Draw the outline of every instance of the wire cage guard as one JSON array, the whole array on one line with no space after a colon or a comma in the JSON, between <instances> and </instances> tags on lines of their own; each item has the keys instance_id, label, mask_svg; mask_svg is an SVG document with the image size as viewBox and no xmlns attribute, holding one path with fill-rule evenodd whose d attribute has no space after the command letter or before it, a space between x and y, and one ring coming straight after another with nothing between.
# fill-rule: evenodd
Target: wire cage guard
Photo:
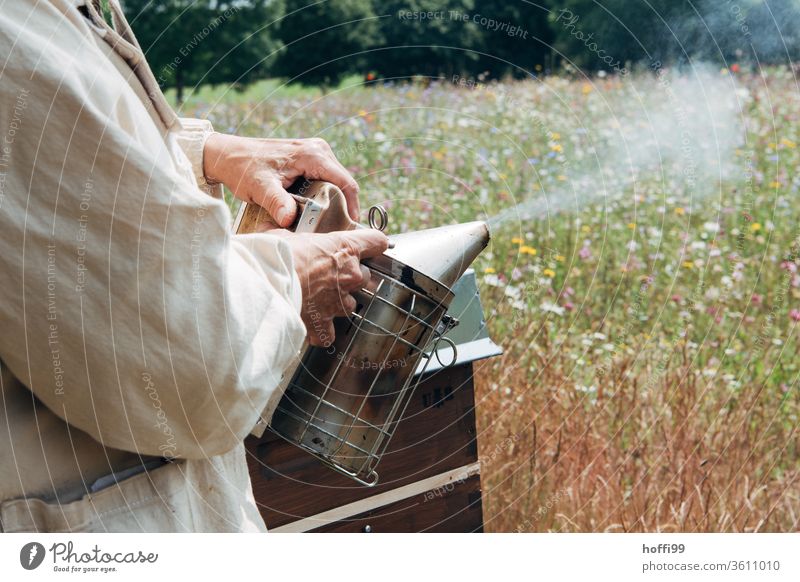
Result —
<instances>
[{"instance_id":1,"label":"wire cage guard","mask_svg":"<svg viewBox=\"0 0 800 582\"><path fill-rule=\"evenodd\" d=\"M459 323L446 313L453 292L418 273L398 279L394 269L385 269L372 262L370 283L354 295L358 305L349 317L335 319L336 340L328 347L308 348L271 420L271 429L283 438L309 452L334 469L367 486L375 485L378 480L376 466L385 452L428 363L443 340L453 349L453 360L445 365L455 362L455 344L442 336ZM425 359L422 371L415 376L421 358ZM399 265L405 276L409 268Z\"/></svg>"}]
</instances>

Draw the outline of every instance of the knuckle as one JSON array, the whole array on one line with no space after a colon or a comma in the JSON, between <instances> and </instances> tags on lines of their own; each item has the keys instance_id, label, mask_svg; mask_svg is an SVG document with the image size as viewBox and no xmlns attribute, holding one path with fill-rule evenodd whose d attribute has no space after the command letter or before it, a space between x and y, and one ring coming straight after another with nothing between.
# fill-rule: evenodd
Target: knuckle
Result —
<instances>
[{"instance_id":1,"label":"knuckle","mask_svg":"<svg viewBox=\"0 0 800 582\"><path fill-rule=\"evenodd\" d=\"M317 137L312 137L314 138L309 138L309 146L316 150L321 151L331 150L328 142L321 138Z\"/></svg>"},{"instance_id":2,"label":"knuckle","mask_svg":"<svg viewBox=\"0 0 800 582\"><path fill-rule=\"evenodd\" d=\"M346 295L343 299L342 303L343 309L343 315L348 315L356 310L357 303L355 299L352 295Z\"/></svg>"}]
</instances>

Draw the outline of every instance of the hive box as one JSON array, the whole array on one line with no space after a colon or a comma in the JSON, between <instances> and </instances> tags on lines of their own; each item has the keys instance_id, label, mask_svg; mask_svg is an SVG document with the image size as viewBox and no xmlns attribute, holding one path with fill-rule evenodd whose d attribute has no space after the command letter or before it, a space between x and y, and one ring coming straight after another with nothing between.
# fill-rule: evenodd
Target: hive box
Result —
<instances>
[{"instance_id":1,"label":"hive box","mask_svg":"<svg viewBox=\"0 0 800 582\"><path fill-rule=\"evenodd\" d=\"M251 436L246 441L249 468L256 501L269 530L281 532L465 532L482 531L481 485L476 434L473 366L476 361L500 354L500 349L488 336L476 284L474 271L466 272L453 288L455 295L448 312L459 320L460 324L446 335L458 346L454 365L445 367L434 357L428 365L388 448L377 469L380 479L375 487L365 487L332 470L308 454L270 431L258 438ZM449 363L454 359L451 349L443 346L439 351L440 362Z\"/></svg>"}]
</instances>

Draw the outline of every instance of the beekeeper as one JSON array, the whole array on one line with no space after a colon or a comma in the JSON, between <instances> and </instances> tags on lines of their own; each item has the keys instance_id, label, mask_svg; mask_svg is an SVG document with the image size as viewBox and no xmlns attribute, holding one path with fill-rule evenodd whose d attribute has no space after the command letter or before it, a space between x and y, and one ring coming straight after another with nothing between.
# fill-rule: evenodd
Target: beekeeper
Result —
<instances>
[{"instance_id":1,"label":"beekeeper","mask_svg":"<svg viewBox=\"0 0 800 582\"><path fill-rule=\"evenodd\" d=\"M276 385L305 338L304 302L314 300L314 317L327 321L352 305L351 291L364 282L358 259L383 252L387 239L376 231L322 235L231 234L231 216L220 196L222 182L240 198L262 204L282 226L290 224L295 207L284 188L300 175L332 181L348 194L351 214L357 215L357 185L321 140L257 140L215 134L207 121L179 119L166 102L120 9L112 3L113 20L108 24L91 0L48 0L36 2L4 2L0 14L0 210L0 394L0 531L257 531L266 529L254 503L242 442L264 408L276 406Z\"/></svg>"}]
</instances>

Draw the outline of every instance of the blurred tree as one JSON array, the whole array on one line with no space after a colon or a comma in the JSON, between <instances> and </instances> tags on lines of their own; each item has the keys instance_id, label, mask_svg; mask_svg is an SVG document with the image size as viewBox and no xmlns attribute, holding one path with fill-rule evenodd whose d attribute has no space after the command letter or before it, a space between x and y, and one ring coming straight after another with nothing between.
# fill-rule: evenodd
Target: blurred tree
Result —
<instances>
[{"instance_id":1,"label":"blurred tree","mask_svg":"<svg viewBox=\"0 0 800 582\"><path fill-rule=\"evenodd\" d=\"M384 77L402 77L421 75L433 77L443 74L448 75L479 71L480 52L483 48L482 34L486 31L473 22L475 0L455 0L445 3L440 0L375 0L376 11L380 17L383 47L370 53L370 67Z\"/></svg>"},{"instance_id":2,"label":"blurred tree","mask_svg":"<svg viewBox=\"0 0 800 582\"><path fill-rule=\"evenodd\" d=\"M745 51L756 63L781 63L789 65L796 64L800 58L800 0L759 0L747 13L746 18L740 23L740 32L745 36L748 43L741 43L747 47Z\"/></svg>"},{"instance_id":3,"label":"blurred tree","mask_svg":"<svg viewBox=\"0 0 800 582\"><path fill-rule=\"evenodd\" d=\"M275 27L274 23L283 11L282 0L234 0L228 1L206 0L124 0L122 5L157 79L163 88L175 86L178 103L183 102L184 87L198 84L243 83L265 76L268 69L267 57L279 48L279 44L273 37Z\"/></svg>"},{"instance_id":4,"label":"blurred tree","mask_svg":"<svg viewBox=\"0 0 800 582\"><path fill-rule=\"evenodd\" d=\"M605 0L601 3L593 0L562 0L552 11L550 19L555 37L555 48L563 54L562 58L579 67L589 70L614 70L619 71L632 62L642 62L648 65L657 62L667 62L681 58L685 49L689 53L697 42L696 36L702 25L691 0L653 0L632 2L628 0Z\"/></svg>"},{"instance_id":5,"label":"blurred tree","mask_svg":"<svg viewBox=\"0 0 800 582\"><path fill-rule=\"evenodd\" d=\"M279 24L279 38L285 45L277 61L275 72L281 76L288 77L291 81L311 85L329 86L338 83L344 75L354 72L363 72L368 64L366 54L358 54L376 45L380 38L379 26L370 0L286 0L285 16Z\"/></svg>"},{"instance_id":6,"label":"blurred tree","mask_svg":"<svg viewBox=\"0 0 800 582\"><path fill-rule=\"evenodd\" d=\"M477 16L479 24L485 18L491 19L497 23L483 32L483 51L489 55L481 58L481 68L487 70L492 77L499 77L509 74L519 79L542 70L550 55L553 35L548 16L552 8L553 0L481 0Z\"/></svg>"}]
</instances>

